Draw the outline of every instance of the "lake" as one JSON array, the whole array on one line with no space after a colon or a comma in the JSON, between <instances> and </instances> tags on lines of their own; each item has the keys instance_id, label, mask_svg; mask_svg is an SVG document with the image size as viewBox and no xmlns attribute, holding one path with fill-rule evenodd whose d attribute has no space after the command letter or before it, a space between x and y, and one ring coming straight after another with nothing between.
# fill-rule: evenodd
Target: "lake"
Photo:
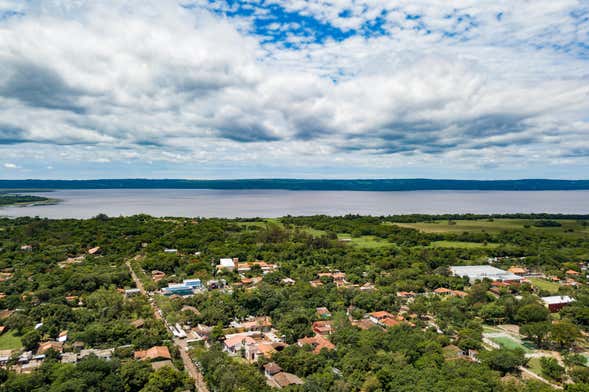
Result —
<instances>
[{"instance_id":1,"label":"lake","mask_svg":"<svg viewBox=\"0 0 589 392\"><path fill-rule=\"evenodd\" d=\"M110 216L130 215L143 213L155 216L212 217L278 217L286 215L309 215L322 214L333 215L356 214L368 215L470 213L486 214L495 213L542 213L589 214L589 191L410 191L388 192L334 191L240 190L164 189L102 189L98 190L60 190L35 194L63 200L58 204L37 206L0 208L0 215L13 217L24 216L37 216L51 218L90 218L102 212Z\"/></svg>"}]
</instances>

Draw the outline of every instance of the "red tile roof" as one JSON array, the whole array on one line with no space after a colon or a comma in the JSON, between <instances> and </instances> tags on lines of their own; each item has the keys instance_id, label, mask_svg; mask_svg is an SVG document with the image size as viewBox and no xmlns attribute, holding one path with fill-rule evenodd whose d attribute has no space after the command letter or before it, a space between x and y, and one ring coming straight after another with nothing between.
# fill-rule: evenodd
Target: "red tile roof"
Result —
<instances>
[{"instance_id":1,"label":"red tile roof","mask_svg":"<svg viewBox=\"0 0 589 392\"><path fill-rule=\"evenodd\" d=\"M167 346L154 346L147 350L142 350L134 352L134 358L144 360L151 360L164 358L167 359L171 359L171 355Z\"/></svg>"},{"instance_id":2,"label":"red tile roof","mask_svg":"<svg viewBox=\"0 0 589 392\"><path fill-rule=\"evenodd\" d=\"M320 335L316 335L312 337L306 337L298 340L297 343L300 347L308 344L314 347L313 353L318 354L324 348L328 350L335 349L335 345L326 338Z\"/></svg>"},{"instance_id":3,"label":"red tile roof","mask_svg":"<svg viewBox=\"0 0 589 392\"><path fill-rule=\"evenodd\" d=\"M379 311L371 313L370 312L369 316L373 317L379 320L387 318L394 318L394 316L390 313L386 311Z\"/></svg>"}]
</instances>

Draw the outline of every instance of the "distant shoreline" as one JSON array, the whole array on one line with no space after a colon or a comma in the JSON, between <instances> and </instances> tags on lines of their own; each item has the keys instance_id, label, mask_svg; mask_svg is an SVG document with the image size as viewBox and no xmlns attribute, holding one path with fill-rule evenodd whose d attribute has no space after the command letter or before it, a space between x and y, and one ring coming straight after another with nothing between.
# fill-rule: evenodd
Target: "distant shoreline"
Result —
<instances>
[{"instance_id":1,"label":"distant shoreline","mask_svg":"<svg viewBox=\"0 0 589 392\"><path fill-rule=\"evenodd\" d=\"M4 191L0 192L0 208L7 207L27 207L34 206L53 205L58 203L62 200L59 199L40 196L36 196L24 194L22 194L28 192L25 190L20 191L22 192ZM29 191L31 193L35 193L30 191Z\"/></svg>"},{"instance_id":2,"label":"distant shoreline","mask_svg":"<svg viewBox=\"0 0 589 392\"><path fill-rule=\"evenodd\" d=\"M57 190L92 189L200 189L223 190L280 190L303 191L378 191L382 192L407 191L442 190L505 191L553 191L576 190L589 190L589 180L520 179L516 180L463 180L441 179L319 179L315 180L303 179L258 179L212 180L160 179L99 179L95 180L0 180L0 189L12 192L35 192Z\"/></svg>"}]
</instances>

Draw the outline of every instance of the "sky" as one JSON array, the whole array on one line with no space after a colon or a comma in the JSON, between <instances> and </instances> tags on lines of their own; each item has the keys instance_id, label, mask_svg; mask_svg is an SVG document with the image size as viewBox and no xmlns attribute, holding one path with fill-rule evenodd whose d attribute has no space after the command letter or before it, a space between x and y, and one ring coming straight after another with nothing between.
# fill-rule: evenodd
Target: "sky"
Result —
<instances>
[{"instance_id":1,"label":"sky","mask_svg":"<svg viewBox=\"0 0 589 392\"><path fill-rule=\"evenodd\" d=\"M169 0L0 0L0 179L173 178L443 178L474 179L546 178L589 179L589 3L585 0L465 0L454 2L443 0L251 0L247 1Z\"/></svg>"}]
</instances>

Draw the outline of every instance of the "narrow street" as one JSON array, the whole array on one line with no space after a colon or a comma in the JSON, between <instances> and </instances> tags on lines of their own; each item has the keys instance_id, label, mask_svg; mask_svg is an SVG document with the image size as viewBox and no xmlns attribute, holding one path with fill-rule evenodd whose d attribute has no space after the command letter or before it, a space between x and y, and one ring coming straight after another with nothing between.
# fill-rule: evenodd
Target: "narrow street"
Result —
<instances>
[{"instance_id":1,"label":"narrow street","mask_svg":"<svg viewBox=\"0 0 589 392\"><path fill-rule=\"evenodd\" d=\"M176 338L173 338L174 345L178 348L185 368L189 375L194 381L198 392L209 392L208 388L202 374L198 369L190 357L186 350L187 346L185 340ZM162 313L155 300L151 300L151 299L145 290L143 285L133 269L129 260L127 260L126 264L130 272L132 278L140 292L149 299L154 313L154 317L159 320L162 320L169 332L169 326L166 320L162 317ZM135 260L137 260L139 256L135 256Z\"/></svg>"}]
</instances>

